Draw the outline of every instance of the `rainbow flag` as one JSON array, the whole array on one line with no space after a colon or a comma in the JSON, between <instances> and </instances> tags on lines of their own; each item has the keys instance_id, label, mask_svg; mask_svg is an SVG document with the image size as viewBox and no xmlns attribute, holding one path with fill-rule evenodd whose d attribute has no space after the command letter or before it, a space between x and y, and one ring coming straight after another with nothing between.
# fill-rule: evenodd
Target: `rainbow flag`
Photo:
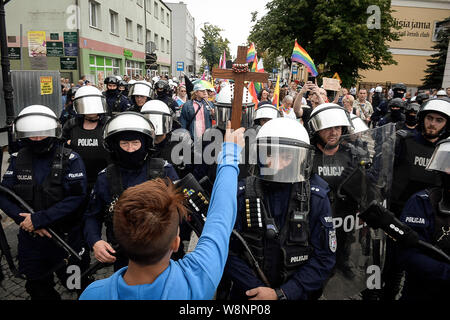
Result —
<instances>
[{"instance_id":1,"label":"rainbow flag","mask_svg":"<svg viewBox=\"0 0 450 320\"><path fill-rule=\"evenodd\" d=\"M249 94L251 95L253 103L255 104L255 110L257 109L259 101L258 102L257 94L255 88L255 84L252 82L251 81L248 87Z\"/></svg>"},{"instance_id":2,"label":"rainbow flag","mask_svg":"<svg viewBox=\"0 0 450 320\"><path fill-rule=\"evenodd\" d=\"M256 50L254 44L255 43L252 43L249 49L248 49L246 61L248 63L252 62L255 59L256 55Z\"/></svg>"},{"instance_id":3,"label":"rainbow flag","mask_svg":"<svg viewBox=\"0 0 450 320\"><path fill-rule=\"evenodd\" d=\"M255 57L251 68L251 72L261 72L258 68L258 61L257 54L255 54ZM255 89L257 94L259 94L261 92L262 88L262 84L260 83L254 83L254 87ZM264 72L263 70L262 72Z\"/></svg>"},{"instance_id":4,"label":"rainbow flag","mask_svg":"<svg viewBox=\"0 0 450 320\"><path fill-rule=\"evenodd\" d=\"M316 77L318 74L316 67L313 60L312 59L309 55L297 42L297 40L295 40L295 45L292 53L291 60L300 63L304 65L312 76Z\"/></svg>"},{"instance_id":5,"label":"rainbow flag","mask_svg":"<svg viewBox=\"0 0 450 320\"><path fill-rule=\"evenodd\" d=\"M278 108L276 109L279 109L279 105L280 89L280 74L278 74L276 85L274 91L273 99L272 100L272 104Z\"/></svg>"}]
</instances>

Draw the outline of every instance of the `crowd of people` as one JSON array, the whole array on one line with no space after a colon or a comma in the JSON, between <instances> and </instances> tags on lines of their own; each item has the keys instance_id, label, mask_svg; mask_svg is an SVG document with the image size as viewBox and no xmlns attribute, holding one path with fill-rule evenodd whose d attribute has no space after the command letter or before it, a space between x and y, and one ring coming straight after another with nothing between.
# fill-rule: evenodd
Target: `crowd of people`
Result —
<instances>
[{"instance_id":1,"label":"crowd of people","mask_svg":"<svg viewBox=\"0 0 450 320\"><path fill-rule=\"evenodd\" d=\"M78 265L83 276L76 291L82 300L119 299L315 300L319 299L416 300L443 299L450 288L450 237L450 91L420 92L411 97L404 84L396 84L387 91L379 85L372 89L344 89L332 95L312 81L286 83L280 87L278 108L272 103L276 88L272 82L263 85L256 103L244 87L241 129L231 130L233 87L232 81L160 77L149 79L129 79L110 75L98 87L84 78L69 88L61 78L65 98L63 112L58 116L47 106L33 105L23 108L14 122L15 145L10 146L11 159L1 185L13 191L33 207L34 212L28 212L6 194L0 193L0 208L20 226L18 249L19 272L26 277L26 290L32 299L60 299L54 283L54 273L65 286L68 276L66 265ZM93 282L90 272L92 263L98 266L114 265L113 276ZM49 228L58 233L79 254L67 260L67 254L47 232ZM437 250L432 254L404 240L404 234L415 236ZM188 253L185 245L194 233L198 238L195 249ZM380 228L388 233L394 228L399 235L396 241L382 236ZM201 157L216 146L213 165ZM370 224L370 215L385 213L377 225ZM220 138L212 141L205 138L214 135Z\"/></svg>"}]
</instances>

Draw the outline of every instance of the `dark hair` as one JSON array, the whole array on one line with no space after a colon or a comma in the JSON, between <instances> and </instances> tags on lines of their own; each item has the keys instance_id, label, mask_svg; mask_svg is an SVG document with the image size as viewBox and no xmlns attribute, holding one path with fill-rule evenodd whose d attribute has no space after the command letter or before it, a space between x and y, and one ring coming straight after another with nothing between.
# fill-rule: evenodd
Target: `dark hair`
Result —
<instances>
[{"instance_id":1,"label":"dark hair","mask_svg":"<svg viewBox=\"0 0 450 320\"><path fill-rule=\"evenodd\" d=\"M149 265L154 264L161 260L168 252L173 241L177 235L179 225L186 214L187 210L184 205L184 194L175 188L170 179L164 179L158 178L127 189L123 192L114 208L114 216L113 221L115 237L125 254L131 260L141 265Z\"/></svg>"}]
</instances>

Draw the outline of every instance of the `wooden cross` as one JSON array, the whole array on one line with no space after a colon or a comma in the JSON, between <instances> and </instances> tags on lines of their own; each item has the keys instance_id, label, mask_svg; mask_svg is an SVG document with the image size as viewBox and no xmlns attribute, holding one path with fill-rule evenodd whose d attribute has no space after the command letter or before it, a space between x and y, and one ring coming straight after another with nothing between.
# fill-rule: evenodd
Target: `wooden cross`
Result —
<instances>
[{"instance_id":1,"label":"wooden cross","mask_svg":"<svg viewBox=\"0 0 450 320\"><path fill-rule=\"evenodd\" d=\"M232 117L231 122L232 129L237 129L241 127L242 111L242 105L244 86L244 81L250 81L254 82L267 83L269 75L268 73L250 72L248 70L248 66L246 62L246 58L248 49L246 46L239 46L238 48L237 57L233 65L233 69L225 69L215 68L212 70L212 74L215 79L230 79L234 80L234 97L232 103Z\"/></svg>"}]
</instances>

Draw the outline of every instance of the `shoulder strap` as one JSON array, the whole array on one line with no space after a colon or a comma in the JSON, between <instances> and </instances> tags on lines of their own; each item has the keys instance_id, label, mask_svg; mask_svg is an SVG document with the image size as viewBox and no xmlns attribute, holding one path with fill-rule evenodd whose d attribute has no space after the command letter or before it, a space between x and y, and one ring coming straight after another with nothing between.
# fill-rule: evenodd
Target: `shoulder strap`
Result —
<instances>
[{"instance_id":1,"label":"shoulder strap","mask_svg":"<svg viewBox=\"0 0 450 320\"><path fill-rule=\"evenodd\" d=\"M150 158L147 162L147 174L148 180L150 180L158 178L163 178L167 175L165 175L164 167L166 162L164 159L158 158Z\"/></svg>"},{"instance_id":2,"label":"shoulder strap","mask_svg":"<svg viewBox=\"0 0 450 320\"><path fill-rule=\"evenodd\" d=\"M187 126L188 131L192 123L196 117L196 116L200 110L202 107L203 109L203 105L201 104L199 104L199 108L197 110L194 115L189 122L189 124ZM193 107L195 111L195 101L193 101Z\"/></svg>"},{"instance_id":3,"label":"shoulder strap","mask_svg":"<svg viewBox=\"0 0 450 320\"><path fill-rule=\"evenodd\" d=\"M112 164L108 165L106 169L106 175L109 187L110 195L113 199L116 195L117 196L121 195L124 190L123 188L122 177L118 166L112 163Z\"/></svg>"}]
</instances>

